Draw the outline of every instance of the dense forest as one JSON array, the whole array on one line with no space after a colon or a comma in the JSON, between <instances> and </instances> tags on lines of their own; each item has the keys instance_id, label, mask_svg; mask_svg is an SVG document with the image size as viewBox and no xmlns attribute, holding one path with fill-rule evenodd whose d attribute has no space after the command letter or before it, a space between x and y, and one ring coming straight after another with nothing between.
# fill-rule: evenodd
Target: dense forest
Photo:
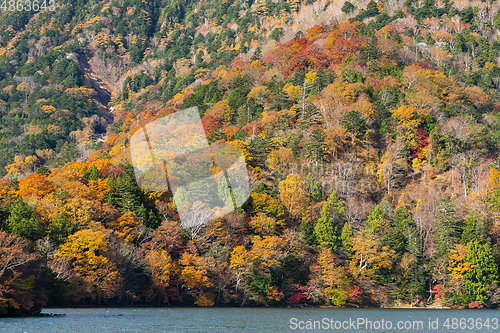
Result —
<instances>
[{"instance_id":1,"label":"dense forest","mask_svg":"<svg viewBox=\"0 0 500 333\"><path fill-rule=\"evenodd\" d=\"M490 0L285 1L141 0L57 0L55 10L25 11L0 10L0 289L0 316L37 314L43 306L291 306L383 307L394 306L471 308L497 308L500 303L500 38L500 4ZM171 192L141 190L131 163L130 137L150 122L196 105L209 143L238 146L245 156L251 191L249 199L235 211L204 224L183 229Z\"/></svg>"}]
</instances>

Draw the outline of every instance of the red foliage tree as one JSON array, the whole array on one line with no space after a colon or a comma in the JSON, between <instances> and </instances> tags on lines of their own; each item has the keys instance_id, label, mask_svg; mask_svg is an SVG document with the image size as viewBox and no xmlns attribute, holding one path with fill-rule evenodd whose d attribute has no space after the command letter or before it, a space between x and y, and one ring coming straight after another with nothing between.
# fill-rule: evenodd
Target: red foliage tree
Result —
<instances>
[{"instance_id":1,"label":"red foliage tree","mask_svg":"<svg viewBox=\"0 0 500 333\"><path fill-rule=\"evenodd\" d=\"M112 165L107 165L109 166L103 166L100 171L101 176L104 178L106 178L110 176L111 175L113 175L118 178L119 177L121 177L123 173L123 170L120 168L116 166Z\"/></svg>"},{"instance_id":2,"label":"red foliage tree","mask_svg":"<svg viewBox=\"0 0 500 333\"><path fill-rule=\"evenodd\" d=\"M205 114L201 120L206 133L206 135L210 135L211 132L216 128L220 126L222 122L220 118L209 114Z\"/></svg>"},{"instance_id":3,"label":"red foliage tree","mask_svg":"<svg viewBox=\"0 0 500 333\"><path fill-rule=\"evenodd\" d=\"M425 151L428 147L428 143L429 139L428 134L422 129L420 128L419 127L415 133L415 140L416 144L415 146L410 148L412 156L415 158L421 159L422 160L426 159L425 152Z\"/></svg>"},{"instance_id":4,"label":"red foliage tree","mask_svg":"<svg viewBox=\"0 0 500 333\"><path fill-rule=\"evenodd\" d=\"M257 120L255 121L253 121L243 127L243 128L247 133L248 136L255 135L260 133L264 130L263 129L261 121Z\"/></svg>"}]
</instances>

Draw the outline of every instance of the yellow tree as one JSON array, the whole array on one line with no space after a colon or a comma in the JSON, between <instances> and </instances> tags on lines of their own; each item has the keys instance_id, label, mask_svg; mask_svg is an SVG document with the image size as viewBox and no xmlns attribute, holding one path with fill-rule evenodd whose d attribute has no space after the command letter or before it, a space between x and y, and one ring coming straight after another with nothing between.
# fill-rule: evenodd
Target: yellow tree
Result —
<instances>
[{"instance_id":1,"label":"yellow tree","mask_svg":"<svg viewBox=\"0 0 500 333\"><path fill-rule=\"evenodd\" d=\"M13 163L6 166L5 165L5 170L7 174L7 177L17 177L26 172L29 168L28 164L24 161L23 157L19 155L18 155L14 157L14 161Z\"/></svg>"},{"instance_id":2,"label":"yellow tree","mask_svg":"<svg viewBox=\"0 0 500 333\"><path fill-rule=\"evenodd\" d=\"M488 178L490 188L492 189L490 190L496 190L500 189L500 171L499 171L495 168L491 168L490 171Z\"/></svg>"},{"instance_id":3,"label":"yellow tree","mask_svg":"<svg viewBox=\"0 0 500 333\"><path fill-rule=\"evenodd\" d=\"M266 236L262 238L260 236L256 236L251 239L253 244L249 255L250 260L255 261L260 269L267 270L280 265L280 261L284 258L283 245L283 241L277 236Z\"/></svg>"},{"instance_id":4,"label":"yellow tree","mask_svg":"<svg viewBox=\"0 0 500 333\"><path fill-rule=\"evenodd\" d=\"M348 277L344 267L336 265L331 251L327 248L323 247L318 259L318 262L321 268L321 272L320 277L325 287L325 291L328 296L329 300L333 305L340 306L345 305L348 297L346 289L352 285L352 280Z\"/></svg>"},{"instance_id":5,"label":"yellow tree","mask_svg":"<svg viewBox=\"0 0 500 333\"><path fill-rule=\"evenodd\" d=\"M209 280L207 275L208 269L210 264L212 264L210 260L206 258L187 252L183 252L178 262L180 269L180 279L188 289L197 288L209 287L213 284Z\"/></svg>"},{"instance_id":6,"label":"yellow tree","mask_svg":"<svg viewBox=\"0 0 500 333\"><path fill-rule=\"evenodd\" d=\"M295 86L291 83L287 83L284 87L283 90L288 96L291 100L295 101L300 95L301 93L301 89L299 86Z\"/></svg>"},{"instance_id":7,"label":"yellow tree","mask_svg":"<svg viewBox=\"0 0 500 333\"><path fill-rule=\"evenodd\" d=\"M296 165L296 159L294 158L292 150L288 148L280 147L276 149L272 149L267 158L266 162L269 169L273 171L279 168L280 171L287 174L290 169L290 166Z\"/></svg>"},{"instance_id":8,"label":"yellow tree","mask_svg":"<svg viewBox=\"0 0 500 333\"><path fill-rule=\"evenodd\" d=\"M313 91L311 88L313 87L317 79L317 74L314 72L309 72L305 74L305 78L304 83L302 89L302 111L304 112L305 110L306 96L308 93L308 90L310 95Z\"/></svg>"},{"instance_id":9,"label":"yellow tree","mask_svg":"<svg viewBox=\"0 0 500 333\"><path fill-rule=\"evenodd\" d=\"M31 167L31 166L33 167L33 171L35 171L35 168L36 166L39 162L38 157L35 155L30 155L32 156L28 156L25 158L25 162Z\"/></svg>"},{"instance_id":10,"label":"yellow tree","mask_svg":"<svg viewBox=\"0 0 500 333\"><path fill-rule=\"evenodd\" d=\"M352 259L350 263L350 269L354 277L372 277L376 270L388 270L392 269L393 262L396 257L395 251L386 246L382 246L378 238L374 235L369 235L360 233L351 238L352 252Z\"/></svg>"},{"instance_id":11,"label":"yellow tree","mask_svg":"<svg viewBox=\"0 0 500 333\"><path fill-rule=\"evenodd\" d=\"M57 109L51 105L45 105L41 107L41 111L44 113L52 113Z\"/></svg>"},{"instance_id":12,"label":"yellow tree","mask_svg":"<svg viewBox=\"0 0 500 333\"><path fill-rule=\"evenodd\" d=\"M19 183L19 194L24 197L43 197L51 193L55 190L55 186L51 181L47 179L47 176L36 173L34 173L22 179Z\"/></svg>"},{"instance_id":13,"label":"yellow tree","mask_svg":"<svg viewBox=\"0 0 500 333\"><path fill-rule=\"evenodd\" d=\"M253 98L259 102L264 104L267 100L270 95L270 91L268 90L266 86L261 86L253 88L247 96L249 98Z\"/></svg>"},{"instance_id":14,"label":"yellow tree","mask_svg":"<svg viewBox=\"0 0 500 333\"><path fill-rule=\"evenodd\" d=\"M274 218L266 216L266 214L259 212L256 216L249 221L249 226L255 233L266 236L267 235L275 235L277 231L277 226L276 221Z\"/></svg>"},{"instance_id":15,"label":"yellow tree","mask_svg":"<svg viewBox=\"0 0 500 333\"><path fill-rule=\"evenodd\" d=\"M137 226L141 224L141 220L137 218L135 212L125 212L117 221L117 229L120 233L123 238L128 241L132 241L136 238L134 234Z\"/></svg>"},{"instance_id":16,"label":"yellow tree","mask_svg":"<svg viewBox=\"0 0 500 333\"><path fill-rule=\"evenodd\" d=\"M279 186L280 190L280 198L282 203L288 210L290 214L293 218L298 218L309 206L309 199L307 195L306 186L304 181L302 181L300 176L296 174L288 175L286 179L280 182Z\"/></svg>"},{"instance_id":17,"label":"yellow tree","mask_svg":"<svg viewBox=\"0 0 500 333\"><path fill-rule=\"evenodd\" d=\"M468 251L466 247L460 244L456 244L454 248L450 249L449 260L449 265L448 269L450 272L450 276L453 281L457 282L463 279L465 273L470 272L474 266L471 262L466 262Z\"/></svg>"},{"instance_id":18,"label":"yellow tree","mask_svg":"<svg viewBox=\"0 0 500 333\"><path fill-rule=\"evenodd\" d=\"M82 173L76 171L71 167L62 167L64 168L52 169L48 178L58 189L63 191L68 195L64 203L64 209L69 215L73 224L85 225L100 214L100 210L99 208L101 199L94 191L84 184L85 179L83 177Z\"/></svg>"},{"instance_id":19,"label":"yellow tree","mask_svg":"<svg viewBox=\"0 0 500 333\"><path fill-rule=\"evenodd\" d=\"M277 219L276 223L280 225L284 225L284 219L285 211L283 206L279 200L266 193L251 193L252 205L252 214L258 214L259 212L263 212L269 216L273 217Z\"/></svg>"},{"instance_id":20,"label":"yellow tree","mask_svg":"<svg viewBox=\"0 0 500 333\"><path fill-rule=\"evenodd\" d=\"M105 178L105 179L100 178L96 180L89 180L88 185L88 187L94 191L99 197L105 197L107 193L111 190L109 186L109 178Z\"/></svg>"},{"instance_id":21,"label":"yellow tree","mask_svg":"<svg viewBox=\"0 0 500 333\"><path fill-rule=\"evenodd\" d=\"M423 122L425 117L426 117L431 113L427 110L423 109L405 105L399 106L399 108L392 111L392 117L396 119L399 125L401 125L406 129L415 129Z\"/></svg>"},{"instance_id":22,"label":"yellow tree","mask_svg":"<svg viewBox=\"0 0 500 333\"><path fill-rule=\"evenodd\" d=\"M145 257L146 261L146 269L151 275L153 283L158 287L162 289L166 288L169 284L170 280L172 276L175 272L175 266L173 261L171 257L167 251L161 249L157 251L152 250L148 251Z\"/></svg>"},{"instance_id":23,"label":"yellow tree","mask_svg":"<svg viewBox=\"0 0 500 333\"><path fill-rule=\"evenodd\" d=\"M15 89L24 95L25 106L27 102L27 101L29 85L27 83L23 82L21 82Z\"/></svg>"},{"instance_id":24,"label":"yellow tree","mask_svg":"<svg viewBox=\"0 0 500 333\"><path fill-rule=\"evenodd\" d=\"M17 190L16 192L15 185L11 181L4 179L0 179L0 210L7 211L12 203L19 197L19 194Z\"/></svg>"},{"instance_id":25,"label":"yellow tree","mask_svg":"<svg viewBox=\"0 0 500 333\"><path fill-rule=\"evenodd\" d=\"M211 306L214 304L213 297L210 293L205 293L205 289L211 287L212 285L208 276L208 272L210 268L216 266L213 258L202 257L192 253L184 252L178 262L180 269L180 275L179 279L188 290L194 289L198 290L198 297L194 304L201 306Z\"/></svg>"},{"instance_id":26,"label":"yellow tree","mask_svg":"<svg viewBox=\"0 0 500 333\"><path fill-rule=\"evenodd\" d=\"M55 255L55 259L65 259L70 261L73 270L82 283L80 292L85 293L93 299L97 296L99 302L103 298L109 298L114 296L119 288L122 278L115 264L102 254L106 252L108 248L108 242L103 232L89 229L83 229L68 237L67 241L59 247Z\"/></svg>"},{"instance_id":27,"label":"yellow tree","mask_svg":"<svg viewBox=\"0 0 500 333\"><path fill-rule=\"evenodd\" d=\"M238 288L244 275L249 273L253 268L257 269L264 274L269 274L270 269L279 267L284 259L287 253L285 249L287 241L277 236L267 236L263 237L255 236L251 238L252 240L252 246L250 250L245 249L242 245L235 247L231 253L230 264L230 269L234 271L236 275L236 291Z\"/></svg>"}]
</instances>

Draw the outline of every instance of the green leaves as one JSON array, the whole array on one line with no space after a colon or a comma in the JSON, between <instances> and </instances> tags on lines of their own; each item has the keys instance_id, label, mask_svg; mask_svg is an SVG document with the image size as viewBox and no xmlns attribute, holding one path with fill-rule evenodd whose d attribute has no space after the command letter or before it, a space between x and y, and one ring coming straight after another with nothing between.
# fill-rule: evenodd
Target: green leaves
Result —
<instances>
[{"instance_id":1,"label":"green leaves","mask_svg":"<svg viewBox=\"0 0 500 333\"><path fill-rule=\"evenodd\" d=\"M349 223L345 223L342 229L342 230L340 238L341 239L344 250L344 251L349 257L352 250L351 238L354 236L354 232L350 226Z\"/></svg>"},{"instance_id":2,"label":"green leaves","mask_svg":"<svg viewBox=\"0 0 500 333\"><path fill-rule=\"evenodd\" d=\"M466 281L465 288L466 300L469 302L477 301L482 305L489 305L487 293L491 284L498 283L498 267L495 262L491 247L487 244L482 244L475 239L467 244L467 248L468 252L466 261L472 263L472 270L463 274Z\"/></svg>"},{"instance_id":3,"label":"green leaves","mask_svg":"<svg viewBox=\"0 0 500 333\"><path fill-rule=\"evenodd\" d=\"M113 190L108 193L107 202L113 205L121 212L134 212L137 216L143 220L145 225L149 227L155 228L159 226L160 222L155 210L150 208L148 206L142 193L136 182L133 172L133 167L128 164L124 166L124 171L123 176L110 182L110 186ZM93 173L91 169L89 173Z\"/></svg>"},{"instance_id":4,"label":"green leaves","mask_svg":"<svg viewBox=\"0 0 500 333\"><path fill-rule=\"evenodd\" d=\"M377 205L371 210L370 214L365 222L365 232L369 234L376 234L383 225L384 223L384 219L390 208L388 202L384 200L381 203Z\"/></svg>"},{"instance_id":5,"label":"green leaves","mask_svg":"<svg viewBox=\"0 0 500 333\"><path fill-rule=\"evenodd\" d=\"M19 197L12 205L10 209L10 215L8 219L7 225L7 229L13 234L19 236L28 240L34 241L42 237L44 232L42 226L40 222L36 216L32 208Z\"/></svg>"},{"instance_id":6,"label":"green leaves","mask_svg":"<svg viewBox=\"0 0 500 333\"><path fill-rule=\"evenodd\" d=\"M309 140L306 145L306 153L308 157L318 162L327 160L327 147L325 143L326 136L323 130L319 129L314 129L311 134Z\"/></svg>"},{"instance_id":7,"label":"green leaves","mask_svg":"<svg viewBox=\"0 0 500 333\"><path fill-rule=\"evenodd\" d=\"M364 120L360 112L356 110L352 110L348 112L347 112L343 118L342 121L342 126L348 131L352 133L357 137L360 138L364 133L366 129Z\"/></svg>"},{"instance_id":8,"label":"green leaves","mask_svg":"<svg viewBox=\"0 0 500 333\"><path fill-rule=\"evenodd\" d=\"M453 201L449 198L445 198L440 201L435 221L436 226L434 238L438 248L438 251L435 256L439 258L448 254L451 248L459 241L461 233L461 229L455 216L455 207Z\"/></svg>"},{"instance_id":9,"label":"green leaves","mask_svg":"<svg viewBox=\"0 0 500 333\"><path fill-rule=\"evenodd\" d=\"M340 226L344 224L345 220L345 202L337 197L335 191L333 191L321 212L321 216L316 225L314 230L314 234L320 245L335 251L340 242L339 231Z\"/></svg>"},{"instance_id":10,"label":"green leaves","mask_svg":"<svg viewBox=\"0 0 500 333\"><path fill-rule=\"evenodd\" d=\"M54 244L59 245L65 242L68 236L72 234L77 231L78 227L69 221L66 213L63 213L55 218L52 222L47 229L47 235Z\"/></svg>"}]
</instances>

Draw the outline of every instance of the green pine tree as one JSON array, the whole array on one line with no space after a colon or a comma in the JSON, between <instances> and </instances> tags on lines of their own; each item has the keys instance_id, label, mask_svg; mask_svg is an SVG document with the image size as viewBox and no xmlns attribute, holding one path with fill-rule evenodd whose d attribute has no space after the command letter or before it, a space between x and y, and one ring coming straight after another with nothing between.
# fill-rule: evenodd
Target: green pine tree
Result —
<instances>
[{"instance_id":1,"label":"green pine tree","mask_svg":"<svg viewBox=\"0 0 500 333\"><path fill-rule=\"evenodd\" d=\"M321 212L321 216L314 229L314 234L320 246L327 247L335 252L340 242L339 228L341 228L345 222L345 214L346 208L344 200L337 197L334 190L324 205L324 206Z\"/></svg>"},{"instance_id":2,"label":"green pine tree","mask_svg":"<svg viewBox=\"0 0 500 333\"><path fill-rule=\"evenodd\" d=\"M489 242L488 232L488 228L487 224L481 216L477 210L473 210L467 219L463 221L462 226L462 234L460 243L465 246L472 240L476 240L482 244Z\"/></svg>"},{"instance_id":3,"label":"green pine tree","mask_svg":"<svg viewBox=\"0 0 500 333\"><path fill-rule=\"evenodd\" d=\"M252 61L259 60L261 59L262 55L262 51L259 45L254 52L251 58Z\"/></svg>"},{"instance_id":4,"label":"green pine tree","mask_svg":"<svg viewBox=\"0 0 500 333\"><path fill-rule=\"evenodd\" d=\"M302 221L298 228L297 227L297 231L302 233L303 235L304 240L310 245L312 245L316 244L316 239L314 233L314 229L310 222L305 221L307 220L302 220Z\"/></svg>"},{"instance_id":5,"label":"green pine tree","mask_svg":"<svg viewBox=\"0 0 500 333\"><path fill-rule=\"evenodd\" d=\"M322 196L322 190L321 186L318 181L317 181L313 178L312 173L308 173L305 180L306 180L307 187L308 189L309 195L312 200L319 201Z\"/></svg>"},{"instance_id":6,"label":"green pine tree","mask_svg":"<svg viewBox=\"0 0 500 333\"><path fill-rule=\"evenodd\" d=\"M69 236L78 230L78 227L70 222L66 213L62 213L55 218L49 225L47 229L47 235L52 242L57 245L64 243L68 236Z\"/></svg>"},{"instance_id":7,"label":"green pine tree","mask_svg":"<svg viewBox=\"0 0 500 333\"><path fill-rule=\"evenodd\" d=\"M363 60L367 61L371 61L375 60L379 58L379 53L377 43L378 45L378 39L374 34L364 46L361 51L361 53Z\"/></svg>"},{"instance_id":8,"label":"green pine tree","mask_svg":"<svg viewBox=\"0 0 500 333\"><path fill-rule=\"evenodd\" d=\"M468 242L467 247L468 253L465 261L472 263L472 270L464 274L464 278L466 281L464 289L465 289L466 299L469 302L477 301L482 305L489 306L489 301L487 295L490 285L498 282L498 267L495 261L491 247L487 244L482 244L476 240Z\"/></svg>"},{"instance_id":9,"label":"green pine tree","mask_svg":"<svg viewBox=\"0 0 500 333\"><path fill-rule=\"evenodd\" d=\"M36 216L34 210L26 203L21 199L23 198L19 198L10 206L10 214L8 218L7 225L7 229L13 234L21 237L26 239L34 241L42 237L44 232L43 228L40 222Z\"/></svg>"},{"instance_id":10,"label":"green pine tree","mask_svg":"<svg viewBox=\"0 0 500 333\"><path fill-rule=\"evenodd\" d=\"M390 206L388 202L384 199L381 203L372 208L370 214L365 222L365 232L371 234L376 234L379 228L383 223L384 219L389 212Z\"/></svg>"},{"instance_id":11,"label":"green pine tree","mask_svg":"<svg viewBox=\"0 0 500 333\"><path fill-rule=\"evenodd\" d=\"M97 167L95 165L91 167L91 169L86 172L84 176L85 176L86 179L91 180L95 180L95 181L99 179L100 177L100 173Z\"/></svg>"},{"instance_id":12,"label":"green pine tree","mask_svg":"<svg viewBox=\"0 0 500 333\"><path fill-rule=\"evenodd\" d=\"M343 6L342 5L341 11L347 14L351 14L356 8L351 2L347 1L346 1Z\"/></svg>"},{"instance_id":13,"label":"green pine tree","mask_svg":"<svg viewBox=\"0 0 500 333\"><path fill-rule=\"evenodd\" d=\"M461 234L461 228L458 220L455 216L455 207L453 201L449 198L445 198L440 200L438 207L438 213L436 214L435 223L436 226L434 239L438 248L436 258L440 258L448 255L451 248L452 248L459 242Z\"/></svg>"},{"instance_id":14,"label":"green pine tree","mask_svg":"<svg viewBox=\"0 0 500 333\"><path fill-rule=\"evenodd\" d=\"M354 232L349 224L350 223L345 223L342 229L341 235L340 237L345 254L346 253L349 258L352 250L352 246L350 242L352 237L354 236Z\"/></svg>"}]
</instances>

